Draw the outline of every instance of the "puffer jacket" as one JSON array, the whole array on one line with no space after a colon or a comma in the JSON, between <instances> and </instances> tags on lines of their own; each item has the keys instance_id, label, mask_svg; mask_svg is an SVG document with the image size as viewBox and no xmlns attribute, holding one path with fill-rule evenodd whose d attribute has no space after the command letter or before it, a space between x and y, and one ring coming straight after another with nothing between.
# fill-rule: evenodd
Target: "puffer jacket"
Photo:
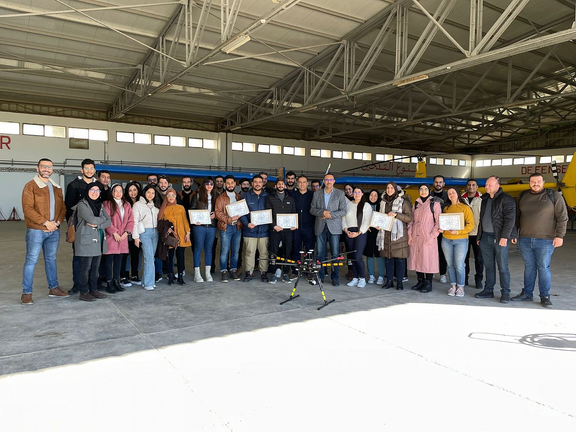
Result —
<instances>
[{"instance_id":1,"label":"puffer jacket","mask_svg":"<svg viewBox=\"0 0 576 432\"><path fill-rule=\"evenodd\" d=\"M385 236L384 249L379 251L380 256L384 258L408 258L409 254L408 237L408 233L407 224L412 221L412 208L410 203L405 199L403 199L402 208L402 213L397 214L396 219L402 222L404 230L404 235L395 241L392 241L390 231L384 231ZM380 213L389 213L392 209L392 201L388 201L382 200L380 206Z\"/></svg>"}]
</instances>

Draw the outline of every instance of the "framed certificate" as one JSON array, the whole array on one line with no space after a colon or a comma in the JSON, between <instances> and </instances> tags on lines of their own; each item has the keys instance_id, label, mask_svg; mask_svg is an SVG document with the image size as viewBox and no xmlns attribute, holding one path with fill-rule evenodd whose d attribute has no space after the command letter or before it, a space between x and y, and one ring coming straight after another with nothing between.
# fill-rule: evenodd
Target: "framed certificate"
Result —
<instances>
[{"instance_id":1,"label":"framed certificate","mask_svg":"<svg viewBox=\"0 0 576 432\"><path fill-rule=\"evenodd\" d=\"M189 216L190 222L193 226L194 225L199 222L202 225L210 225L211 223L210 214L210 210L189 210Z\"/></svg>"},{"instance_id":2,"label":"framed certificate","mask_svg":"<svg viewBox=\"0 0 576 432\"><path fill-rule=\"evenodd\" d=\"M391 231L392 229L395 218L384 213L378 212L373 212L370 224L370 226L382 229L386 231Z\"/></svg>"},{"instance_id":3,"label":"framed certificate","mask_svg":"<svg viewBox=\"0 0 576 432\"><path fill-rule=\"evenodd\" d=\"M276 225L282 227L283 229L298 228L298 214L296 213L292 213L290 214L277 214L277 220Z\"/></svg>"},{"instance_id":4,"label":"framed certificate","mask_svg":"<svg viewBox=\"0 0 576 432\"><path fill-rule=\"evenodd\" d=\"M254 211L250 212L251 218L251 222L255 225L263 225L272 223L272 211L273 210L269 209L268 210Z\"/></svg>"},{"instance_id":5,"label":"framed certificate","mask_svg":"<svg viewBox=\"0 0 576 432\"><path fill-rule=\"evenodd\" d=\"M247 204L245 200L240 200L226 206L226 208L227 212L230 217L246 215L250 213Z\"/></svg>"},{"instance_id":6,"label":"framed certificate","mask_svg":"<svg viewBox=\"0 0 576 432\"><path fill-rule=\"evenodd\" d=\"M443 213L439 215L439 228L444 231L457 230L462 230L464 227L464 213Z\"/></svg>"}]
</instances>

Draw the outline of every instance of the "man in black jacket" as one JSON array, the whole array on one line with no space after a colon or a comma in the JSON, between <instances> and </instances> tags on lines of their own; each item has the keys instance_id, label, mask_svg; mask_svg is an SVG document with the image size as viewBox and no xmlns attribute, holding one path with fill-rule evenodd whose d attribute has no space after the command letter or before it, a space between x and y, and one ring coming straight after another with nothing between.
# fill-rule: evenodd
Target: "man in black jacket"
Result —
<instances>
[{"instance_id":1,"label":"man in black jacket","mask_svg":"<svg viewBox=\"0 0 576 432\"><path fill-rule=\"evenodd\" d=\"M292 253L293 232L296 228L284 229L277 225L277 214L296 213L296 206L293 197L285 190L285 183L283 178L278 178L276 184L276 190L268 196L266 203L266 208L272 210L272 229L270 230L269 247L270 256L276 257L279 253L280 247L281 242L284 250L283 257L290 258ZM269 282L274 284L282 274L281 269L276 265L270 265L269 268L271 275ZM284 269L282 281L286 283L290 283L289 270L289 266L282 266Z\"/></svg>"},{"instance_id":2,"label":"man in black jacket","mask_svg":"<svg viewBox=\"0 0 576 432\"><path fill-rule=\"evenodd\" d=\"M474 296L478 298L494 298L493 292L496 281L496 263L498 266L501 290L500 303L508 303L510 299L510 272L508 266L509 246L511 241L517 239L517 232L515 224L516 212L515 200L501 189L499 176L491 176L486 181L486 194L482 195L482 199L477 239L482 255L486 274L484 290Z\"/></svg>"},{"instance_id":3,"label":"man in black jacket","mask_svg":"<svg viewBox=\"0 0 576 432\"><path fill-rule=\"evenodd\" d=\"M308 189L308 178L304 175L300 175L297 180L297 188L290 192L294 199L298 216L298 228L294 231L292 259L296 260L300 259L300 250L307 252L314 249L315 243L314 228L315 218L310 212L312 200L314 192ZM293 275L297 275L297 271L293 269Z\"/></svg>"}]
</instances>

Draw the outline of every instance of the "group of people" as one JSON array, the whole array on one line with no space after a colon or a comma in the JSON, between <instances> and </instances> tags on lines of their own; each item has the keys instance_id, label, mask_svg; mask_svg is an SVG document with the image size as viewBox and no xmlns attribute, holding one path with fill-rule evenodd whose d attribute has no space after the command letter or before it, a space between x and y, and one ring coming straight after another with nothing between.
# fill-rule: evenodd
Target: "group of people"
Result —
<instances>
[{"instance_id":1,"label":"group of people","mask_svg":"<svg viewBox=\"0 0 576 432\"><path fill-rule=\"evenodd\" d=\"M152 291L165 274L168 284L185 285L185 249L193 248L194 282L212 282L216 266L216 242L220 239L219 269L221 282L232 280L251 281L257 268L264 283L290 282L298 277L295 267L277 265L271 256L299 260L300 251L316 250L317 260L322 261L340 254L342 241L352 261L348 286L362 287L375 282L386 288L403 289L408 269L416 272L417 282L412 288L426 294L432 290L433 275L439 272L441 282L449 281L448 295L462 297L470 275L469 257L474 254L476 288L484 288L474 297L493 298L497 266L502 290L500 302L532 300L537 274L542 306L550 307L550 261L554 248L562 245L568 217L564 200L557 192L544 189L543 175L535 174L530 177L530 189L519 196L518 203L503 191L496 176L486 179L486 194L480 195L476 179L469 179L464 195L452 186L445 190L445 177L435 176L433 185L421 184L414 204L395 182L389 182L382 194L376 189L365 192L361 186L346 185L344 190L335 189L335 176L327 172L322 183L290 171L272 187L265 172L237 182L234 175L207 177L199 184L190 177L183 177L180 193L171 187L168 176L149 174L145 188L133 180L124 187L118 183L111 184L110 173L103 170L96 175L94 160L86 159L82 162L81 175L69 184L64 198L61 187L50 178L53 168L51 160L45 158L38 161L36 177L25 186L22 197L24 215L27 226L22 303L32 304L32 276L39 254L43 250L50 297L67 297L78 292L80 300L91 302L106 297L101 288L110 293L120 292L135 284ZM56 268L56 252L60 239L59 226L67 221L67 239L73 246L73 288L67 293L59 287ZM524 286L520 295L510 298L509 246L518 242L525 265ZM440 230L441 213L463 214L463 223L459 230ZM393 217L390 227L371 226L374 211ZM250 213L269 209L272 223L255 225ZM227 207L244 199L250 214L230 216ZM277 215L294 214L297 223L290 227L280 226ZM205 210L207 221L191 223L189 210ZM339 267L331 267L330 277L334 287L339 285ZM245 273L242 278L238 268L243 264ZM319 276L324 282L325 270L323 266Z\"/></svg>"}]
</instances>

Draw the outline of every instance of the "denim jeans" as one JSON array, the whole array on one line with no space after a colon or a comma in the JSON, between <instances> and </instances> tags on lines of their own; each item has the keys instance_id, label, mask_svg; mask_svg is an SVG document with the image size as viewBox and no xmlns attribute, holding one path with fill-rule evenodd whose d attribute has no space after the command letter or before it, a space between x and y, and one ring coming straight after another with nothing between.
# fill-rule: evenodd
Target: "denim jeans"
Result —
<instances>
[{"instance_id":1,"label":"denim jeans","mask_svg":"<svg viewBox=\"0 0 576 432\"><path fill-rule=\"evenodd\" d=\"M227 225L226 230L224 231L220 230L221 247L220 256L220 268L221 272L227 270L228 266L228 255L230 251L230 270L235 272L238 268L238 261L240 246L242 235L242 230L239 230L236 225Z\"/></svg>"},{"instance_id":2,"label":"denim jeans","mask_svg":"<svg viewBox=\"0 0 576 432\"><path fill-rule=\"evenodd\" d=\"M352 263L353 277L356 278L365 278L365 267L363 257L363 253L366 246L367 240L367 235L368 234L364 233L352 239L345 235L345 241L348 251L357 251L348 256L353 259Z\"/></svg>"},{"instance_id":3,"label":"denim jeans","mask_svg":"<svg viewBox=\"0 0 576 432\"><path fill-rule=\"evenodd\" d=\"M498 265L501 289L501 293L510 293L510 274L508 265L509 247L509 240L506 247L500 246L496 240L493 234L483 233L480 242L480 249L481 251L486 274L484 290L489 291L493 291L496 281L496 265Z\"/></svg>"},{"instance_id":4,"label":"denim jeans","mask_svg":"<svg viewBox=\"0 0 576 432\"><path fill-rule=\"evenodd\" d=\"M23 268L23 282L22 280L23 293L27 294L31 294L33 290L33 279L34 269L39 257L40 252L42 249L44 259L46 276L48 284L48 288L52 289L59 286L57 275L56 253L59 245L60 233L58 229L52 232L44 232L41 230L31 229L27 229L26 238L26 256Z\"/></svg>"},{"instance_id":5,"label":"denim jeans","mask_svg":"<svg viewBox=\"0 0 576 432\"><path fill-rule=\"evenodd\" d=\"M193 225L194 239L194 263L195 267L200 267L202 250L204 250L205 258L204 256L205 265L210 266L212 262L212 254L213 250L212 248L214 243L216 232L216 227L209 227Z\"/></svg>"},{"instance_id":6,"label":"denim jeans","mask_svg":"<svg viewBox=\"0 0 576 432\"><path fill-rule=\"evenodd\" d=\"M154 256L156 251L158 240L158 232L156 228L146 228L144 233L140 233L141 246L143 251L144 263L142 275L142 283L143 287L154 287L155 283L155 260Z\"/></svg>"},{"instance_id":7,"label":"denim jeans","mask_svg":"<svg viewBox=\"0 0 576 432\"><path fill-rule=\"evenodd\" d=\"M546 239L523 237L519 237L518 244L521 252L525 267L524 274L524 286L523 290L526 295L532 297L535 286L536 278L538 274L538 283L540 298L549 297L549 293L551 282L550 264L552 255L554 251L553 239Z\"/></svg>"},{"instance_id":8,"label":"denim jeans","mask_svg":"<svg viewBox=\"0 0 576 432\"><path fill-rule=\"evenodd\" d=\"M371 276L375 276L375 263L378 270L378 276L384 278L385 276L385 261L383 257L367 257L366 259L368 270L368 275Z\"/></svg>"},{"instance_id":9,"label":"denim jeans","mask_svg":"<svg viewBox=\"0 0 576 432\"><path fill-rule=\"evenodd\" d=\"M329 242L331 253L331 257L334 258L338 255L339 251L339 243L341 234L331 234L326 225L323 231L317 238L317 259L320 261L325 261L327 257L327 241ZM339 278L339 267L332 267L331 274L331 279L337 281ZM323 282L325 275L325 267L322 267L319 273L319 277Z\"/></svg>"},{"instance_id":10,"label":"denim jeans","mask_svg":"<svg viewBox=\"0 0 576 432\"><path fill-rule=\"evenodd\" d=\"M465 285L465 259L468 247L468 238L460 239L449 239L443 236L442 243L442 248L446 261L450 284L462 287Z\"/></svg>"},{"instance_id":11,"label":"denim jeans","mask_svg":"<svg viewBox=\"0 0 576 432\"><path fill-rule=\"evenodd\" d=\"M386 271L386 280L393 280L395 273L398 282L402 282L403 278L405 274L406 266L406 259L402 258L384 258L385 265Z\"/></svg>"}]
</instances>

